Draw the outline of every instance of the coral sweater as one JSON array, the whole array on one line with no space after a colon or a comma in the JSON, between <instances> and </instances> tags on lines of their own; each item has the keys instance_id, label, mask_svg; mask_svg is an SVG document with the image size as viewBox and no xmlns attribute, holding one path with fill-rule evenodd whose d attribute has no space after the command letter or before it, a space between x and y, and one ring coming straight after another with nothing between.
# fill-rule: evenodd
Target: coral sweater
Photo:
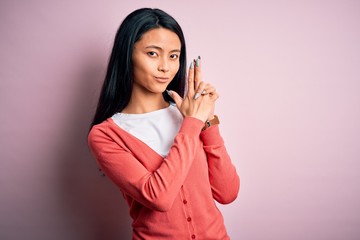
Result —
<instances>
[{"instance_id":1,"label":"coral sweater","mask_svg":"<svg viewBox=\"0 0 360 240\"><path fill-rule=\"evenodd\" d=\"M164 158L144 143L115 124L111 118L93 127L90 132L88 138L89 145L101 169L121 190L130 208L130 215L133 220L133 239L159 240L166 239L193 239L216 240L229 239L222 216L215 204L214 199L221 204L226 204L235 200L239 192L240 180L235 168L225 148L223 140L220 135L218 126L213 126L204 131L200 131L204 124L200 120L190 117L185 117L168 155Z\"/></svg>"}]
</instances>

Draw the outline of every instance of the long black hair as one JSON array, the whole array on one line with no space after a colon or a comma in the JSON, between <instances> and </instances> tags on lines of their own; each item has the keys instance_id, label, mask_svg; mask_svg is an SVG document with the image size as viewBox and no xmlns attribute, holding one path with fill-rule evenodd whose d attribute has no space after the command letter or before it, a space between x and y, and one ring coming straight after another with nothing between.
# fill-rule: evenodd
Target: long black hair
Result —
<instances>
[{"instance_id":1,"label":"long black hair","mask_svg":"<svg viewBox=\"0 0 360 240\"><path fill-rule=\"evenodd\" d=\"M174 78L168 86L167 89L175 91L181 96L184 97L186 73L186 52L185 39L181 27L173 17L159 9L141 8L130 13L124 20L120 26L116 34L112 51L109 62L105 79L101 90L96 112L90 127L100 123L110 117L117 112L121 111L126 107L130 100L133 82L133 69L132 56L134 43L138 41L144 33L152 29L159 28L165 28L175 33L179 38L181 43L180 66L178 71ZM166 101L173 101L166 93L162 93Z\"/></svg>"}]
</instances>

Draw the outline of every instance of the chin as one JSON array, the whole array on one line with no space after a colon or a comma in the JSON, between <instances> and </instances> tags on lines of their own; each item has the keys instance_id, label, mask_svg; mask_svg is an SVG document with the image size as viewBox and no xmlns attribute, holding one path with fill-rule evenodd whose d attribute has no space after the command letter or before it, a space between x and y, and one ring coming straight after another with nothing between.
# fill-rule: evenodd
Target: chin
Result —
<instances>
[{"instance_id":1,"label":"chin","mask_svg":"<svg viewBox=\"0 0 360 240\"><path fill-rule=\"evenodd\" d=\"M165 93L166 87L162 87L164 88L159 88L153 89L155 88L150 89L149 88L147 92L150 94L156 95L158 94L162 94L164 91Z\"/></svg>"},{"instance_id":2,"label":"chin","mask_svg":"<svg viewBox=\"0 0 360 240\"><path fill-rule=\"evenodd\" d=\"M163 93L166 89L168 85L167 83L166 85L164 84L163 86L159 86L156 90L154 88L155 91L153 92L158 93Z\"/></svg>"}]
</instances>

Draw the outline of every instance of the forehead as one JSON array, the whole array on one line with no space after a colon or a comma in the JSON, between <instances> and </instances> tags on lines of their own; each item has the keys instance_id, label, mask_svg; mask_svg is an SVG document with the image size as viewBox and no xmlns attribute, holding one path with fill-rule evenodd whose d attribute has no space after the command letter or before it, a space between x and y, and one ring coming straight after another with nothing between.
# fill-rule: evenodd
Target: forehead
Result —
<instances>
[{"instance_id":1,"label":"forehead","mask_svg":"<svg viewBox=\"0 0 360 240\"><path fill-rule=\"evenodd\" d=\"M145 47L153 45L158 46L164 49L180 49L181 47L181 43L179 38L176 33L164 28L157 28L148 31L142 35L142 37L135 43L135 47Z\"/></svg>"}]
</instances>

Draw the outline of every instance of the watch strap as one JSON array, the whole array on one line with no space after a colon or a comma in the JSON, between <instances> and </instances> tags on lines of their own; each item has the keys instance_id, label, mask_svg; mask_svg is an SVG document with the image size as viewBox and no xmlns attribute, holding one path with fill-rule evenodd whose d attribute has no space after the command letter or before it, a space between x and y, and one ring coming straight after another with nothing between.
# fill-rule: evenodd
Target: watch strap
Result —
<instances>
[{"instance_id":1,"label":"watch strap","mask_svg":"<svg viewBox=\"0 0 360 240\"><path fill-rule=\"evenodd\" d=\"M204 128L203 126L202 131L205 130L210 127L214 125L220 124L220 123L219 119L217 115L214 115L214 118L210 120L207 120L205 123Z\"/></svg>"}]
</instances>

